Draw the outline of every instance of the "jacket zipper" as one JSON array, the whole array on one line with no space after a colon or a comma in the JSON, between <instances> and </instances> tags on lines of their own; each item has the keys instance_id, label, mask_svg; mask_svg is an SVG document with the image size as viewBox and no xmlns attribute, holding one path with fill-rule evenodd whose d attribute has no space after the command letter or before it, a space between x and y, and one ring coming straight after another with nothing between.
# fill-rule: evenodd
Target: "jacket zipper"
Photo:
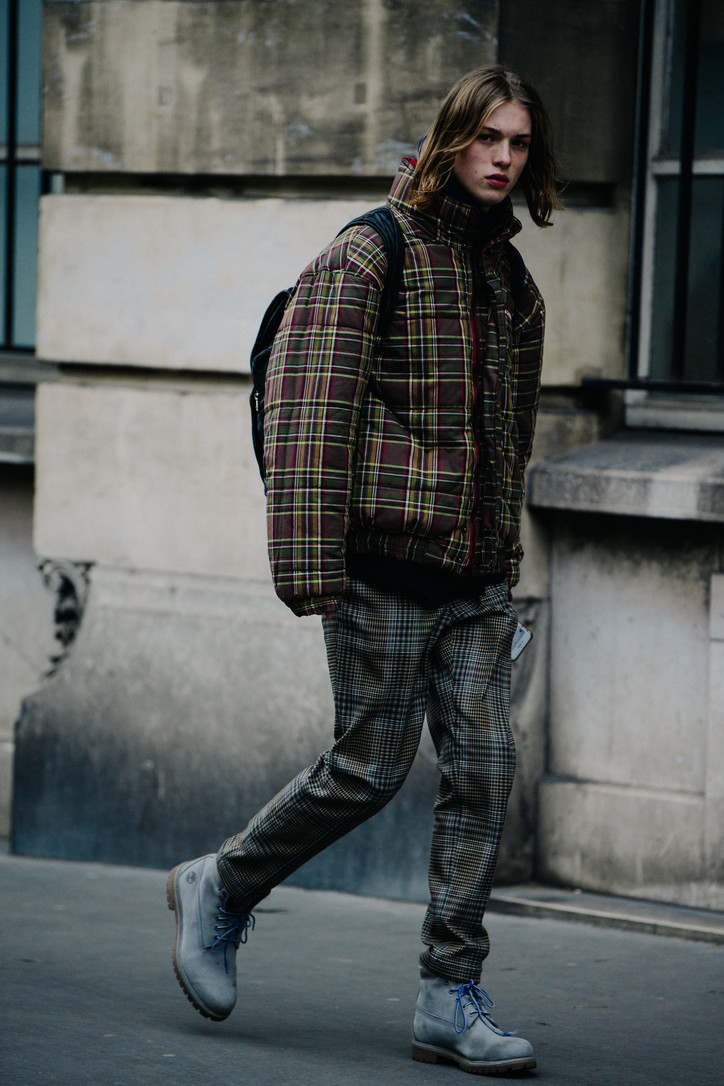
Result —
<instances>
[{"instance_id":1,"label":"jacket zipper","mask_svg":"<svg viewBox=\"0 0 724 1086\"><path fill-rule=\"evenodd\" d=\"M474 457L473 458L473 498L469 534L468 550L466 563L469 567L473 566L477 541L477 533L476 518L479 495L478 468L480 460L480 450L475 429L478 394L477 376L479 364L479 346L477 304L477 289L476 285L474 264L471 260L472 285L471 296L471 305L472 365L471 381L472 389L472 412L471 416Z\"/></svg>"}]
</instances>

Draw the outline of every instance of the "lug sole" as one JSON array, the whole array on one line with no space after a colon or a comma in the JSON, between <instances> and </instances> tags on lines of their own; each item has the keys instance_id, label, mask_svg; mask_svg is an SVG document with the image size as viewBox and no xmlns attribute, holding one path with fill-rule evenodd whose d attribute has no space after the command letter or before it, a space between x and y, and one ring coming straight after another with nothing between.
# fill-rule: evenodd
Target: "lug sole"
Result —
<instances>
[{"instance_id":1,"label":"lug sole","mask_svg":"<svg viewBox=\"0 0 724 1086\"><path fill-rule=\"evenodd\" d=\"M176 899L175 888L175 877L181 865L177 865L169 874L166 885L166 895L168 908L175 914L176 924L172 955L173 969L178 982L182 990L193 1007L204 1017L212 1021L219 1022L227 1018L229 1014L221 1015L211 1012L203 1006L199 1002L187 985L184 977L179 967L177 959L177 949L179 926L179 916Z\"/></svg>"},{"instance_id":2,"label":"lug sole","mask_svg":"<svg viewBox=\"0 0 724 1086\"><path fill-rule=\"evenodd\" d=\"M421 1062L432 1064L447 1062L455 1064L461 1069L469 1073L483 1075L493 1076L534 1069L536 1065L536 1060L534 1056L498 1061L472 1061L461 1055L450 1050L413 1041L411 1053L412 1059Z\"/></svg>"}]
</instances>

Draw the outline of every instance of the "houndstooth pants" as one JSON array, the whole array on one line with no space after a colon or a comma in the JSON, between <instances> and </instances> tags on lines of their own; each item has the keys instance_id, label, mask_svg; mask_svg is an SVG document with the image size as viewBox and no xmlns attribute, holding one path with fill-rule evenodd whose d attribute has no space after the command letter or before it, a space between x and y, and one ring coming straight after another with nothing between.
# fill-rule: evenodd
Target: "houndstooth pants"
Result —
<instances>
[{"instance_id":1,"label":"houndstooth pants","mask_svg":"<svg viewBox=\"0 0 724 1086\"><path fill-rule=\"evenodd\" d=\"M430 900L422 930L424 965L455 984L478 979L490 944L482 921L490 892L515 764L515 746L509 724L510 650L517 616L508 602L507 584L488 588L482 595L457 598L439 607L425 606L412 597L352 579L333 616L323 620L335 707L335 743L255 815L245 830L225 841L218 854L219 874L231 897L249 909L307 860L382 808L400 788L414 760L425 716L437 752L441 781L436 800L429 872Z\"/></svg>"}]
</instances>

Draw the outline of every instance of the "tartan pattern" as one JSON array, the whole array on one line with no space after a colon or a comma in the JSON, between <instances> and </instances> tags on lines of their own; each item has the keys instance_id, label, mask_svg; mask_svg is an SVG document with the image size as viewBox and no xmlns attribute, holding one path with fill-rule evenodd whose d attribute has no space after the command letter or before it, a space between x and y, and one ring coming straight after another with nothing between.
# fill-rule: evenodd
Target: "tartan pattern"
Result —
<instances>
[{"instance_id":1,"label":"tartan pattern","mask_svg":"<svg viewBox=\"0 0 724 1086\"><path fill-rule=\"evenodd\" d=\"M275 340L268 369L265 399L265 457L267 470L269 555L276 592L298 615L320 612L345 589L345 551L380 554L476 575L503 571L516 584L521 554L519 536L525 466L530 454L539 392L544 322L543 300L528 273L514 307L507 240L521 229L507 204L495 231L486 234L486 216L470 205L444 198L436 216L414 211L407 196L413 166L405 160L388 199L405 235L405 270L397 309L380 342L376 334L381 289L386 275L386 251L371 226L358 226L344 232L302 273Z\"/></svg>"},{"instance_id":2,"label":"tartan pattern","mask_svg":"<svg viewBox=\"0 0 724 1086\"><path fill-rule=\"evenodd\" d=\"M457 598L442 607L424 607L415 598L351 579L335 614L323 622L335 703L335 743L265 806L241 833L226 840L218 854L219 873L231 897L249 910L304 862L382 808L402 785L417 752L425 714L438 756L441 781L436 801L430 864L430 901L422 932L425 965L455 984L477 979L490 944L482 920L490 892L515 764L515 747L509 724L510 649L516 621L505 584L491 588L482 595Z\"/></svg>"}]
</instances>

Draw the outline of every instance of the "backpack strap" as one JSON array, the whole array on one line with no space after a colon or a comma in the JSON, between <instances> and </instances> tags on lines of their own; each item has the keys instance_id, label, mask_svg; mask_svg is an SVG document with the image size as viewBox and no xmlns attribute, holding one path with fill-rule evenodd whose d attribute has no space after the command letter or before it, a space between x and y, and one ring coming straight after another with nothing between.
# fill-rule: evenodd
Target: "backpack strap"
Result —
<instances>
[{"instance_id":1,"label":"backpack strap","mask_svg":"<svg viewBox=\"0 0 724 1086\"><path fill-rule=\"evenodd\" d=\"M254 450L261 476L266 488L263 447L263 428L266 373L273 343L287 305L294 290L292 286L277 293L268 306L260 325L250 358L250 366L252 378L252 390L250 396L250 401L252 420L252 438Z\"/></svg>"},{"instance_id":2,"label":"backpack strap","mask_svg":"<svg viewBox=\"0 0 724 1086\"><path fill-rule=\"evenodd\" d=\"M387 255L388 266L381 298L379 331L384 331L391 321L396 305L401 286L404 266L405 246L404 235L397 219L388 205L383 205L362 214L349 222L339 231L338 236L355 225L370 225L382 238Z\"/></svg>"},{"instance_id":3,"label":"backpack strap","mask_svg":"<svg viewBox=\"0 0 724 1086\"><path fill-rule=\"evenodd\" d=\"M507 251L510 263L511 279L511 295L514 306L517 308L518 299L522 291L527 270L522 256L516 247L511 243L507 241Z\"/></svg>"},{"instance_id":4,"label":"backpack strap","mask_svg":"<svg viewBox=\"0 0 724 1086\"><path fill-rule=\"evenodd\" d=\"M284 312L295 290L294 285L278 293L270 303L262 319L251 354L252 389L250 399L252 422L252 439L260 474L266 490L266 480L263 447L264 433L264 405L267 368L275 337L278 331ZM381 236L386 251L388 264L381 300L378 333L384 332L393 315L400 290L404 265L404 238L400 225L388 206L382 206L364 213L344 226L337 236L354 225L369 225Z\"/></svg>"}]
</instances>

